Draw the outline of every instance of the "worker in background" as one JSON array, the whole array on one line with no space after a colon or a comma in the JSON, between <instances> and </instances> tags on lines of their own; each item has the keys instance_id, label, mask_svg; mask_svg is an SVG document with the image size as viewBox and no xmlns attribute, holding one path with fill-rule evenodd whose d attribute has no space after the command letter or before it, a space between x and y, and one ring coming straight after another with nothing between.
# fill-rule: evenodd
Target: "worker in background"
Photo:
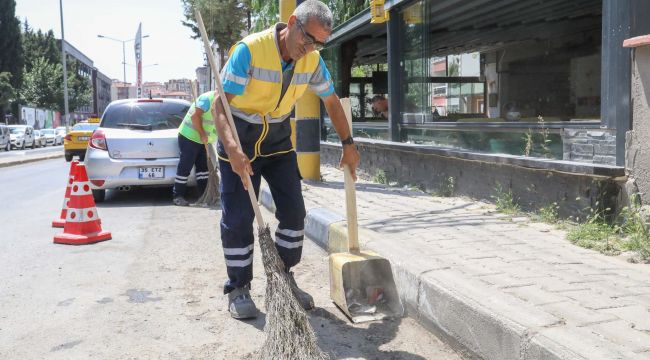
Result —
<instances>
[{"instance_id":1,"label":"worker in background","mask_svg":"<svg viewBox=\"0 0 650 360\"><path fill-rule=\"evenodd\" d=\"M216 91L209 91L199 96L191 106L184 118L179 127L178 142L180 153L180 158L176 174L173 191L173 203L178 206L188 206L189 203L185 197L188 178L193 167L195 167L195 174L199 193L203 193L206 187L209 175L206 148L206 144L213 144L217 138L212 106L216 95Z\"/></svg>"},{"instance_id":2,"label":"worker in background","mask_svg":"<svg viewBox=\"0 0 650 360\"><path fill-rule=\"evenodd\" d=\"M224 286L224 293L228 294L229 310L233 318L251 318L257 316L258 310L249 293L253 272L252 268L254 241L253 226L254 214L246 188L251 185L258 194L262 176L268 184L277 209L275 214L280 223L275 232L276 247L290 277L295 295L305 310L313 308L313 298L298 287L290 269L300 262L304 233L305 208L301 190L301 182L296 155L291 142L290 116L296 102L308 88L321 98L343 145L341 164L349 166L354 176L359 160L359 154L353 141L346 118L338 97L334 92L331 76L318 51L328 39L332 29L332 12L320 1L308 0L299 5L286 23L279 23L264 31L247 36L231 49L229 59L222 72L225 94L230 105L242 149L238 147L228 123L221 100L216 100L216 123L219 134L218 149L222 191L221 239L227 267L228 278ZM248 184L249 174L253 183Z\"/></svg>"}]
</instances>

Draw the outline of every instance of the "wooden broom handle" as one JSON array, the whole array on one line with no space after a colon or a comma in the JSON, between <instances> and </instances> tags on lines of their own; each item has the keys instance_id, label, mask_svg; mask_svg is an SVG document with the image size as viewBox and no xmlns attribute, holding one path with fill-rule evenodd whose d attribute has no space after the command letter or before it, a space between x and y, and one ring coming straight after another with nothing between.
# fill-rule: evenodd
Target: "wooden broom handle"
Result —
<instances>
[{"instance_id":1,"label":"wooden broom handle","mask_svg":"<svg viewBox=\"0 0 650 360\"><path fill-rule=\"evenodd\" d=\"M227 120L234 138L240 150L242 149L241 145L233 119L230 107L224 92L219 73L216 64L208 39L204 24L199 10L195 6L194 12L197 23L204 45L206 54L208 58L215 81L219 97L226 114ZM251 204L254 210L259 229L264 229L265 225L258 203L256 194L254 192L252 180L249 174L248 179L248 192Z\"/></svg>"},{"instance_id":2,"label":"wooden broom handle","mask_svg":"<svg viewBox=\"0 0 650 360\"><path fill-rule=\"evenodd\" d=\"M348 244L349 252L359 252L358 227L356 197L355 183L350 169L348 165L344 165L344 182L346 198L347 232L348 230ZM352 133L352 120L350 98L342 98L340 101L342 106L350 128L350 133Z\"/></svg>"}]
</instances>

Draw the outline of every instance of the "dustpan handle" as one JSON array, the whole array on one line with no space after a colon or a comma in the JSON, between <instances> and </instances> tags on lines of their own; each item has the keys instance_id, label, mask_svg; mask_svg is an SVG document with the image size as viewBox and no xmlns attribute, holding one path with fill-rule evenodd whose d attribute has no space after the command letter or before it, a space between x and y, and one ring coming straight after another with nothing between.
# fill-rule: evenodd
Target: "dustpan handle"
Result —
<instances>
[{"instance_id":1,"label":"dustpan handle","mask_svg":"<svg viewBox=\"0 0 650 360\"><path fill-rule=\"evenodd\" d=\"M359 252L358 230L356 196L355 184L349 166L344 165L344 182L346 198L346 211L347 219L348 241L348 247L350 252ZM352 133L352 120L350 98L342 98L340 101L350 128L350 133Z\"/></svg>"},{"instance_id":2,"label":"dustpan handle","mask_svg":"<svg viewBox=\"0 0 650 360\"><path fill-rule=\"evenodd\" d=\"M210 46L204 24L199 10L195 6L194 12L198 27L200 32L215 81L219 97L221 101L233 136L240 150L241 150L241 145L232 115L230 107L225 95L212 50ZM249 175L248 177L248 192L251 204L254 210L259 229L265 229L265 224L257 201L257 197L253 188L253 183Z\"/></svg>"}]
</instances>

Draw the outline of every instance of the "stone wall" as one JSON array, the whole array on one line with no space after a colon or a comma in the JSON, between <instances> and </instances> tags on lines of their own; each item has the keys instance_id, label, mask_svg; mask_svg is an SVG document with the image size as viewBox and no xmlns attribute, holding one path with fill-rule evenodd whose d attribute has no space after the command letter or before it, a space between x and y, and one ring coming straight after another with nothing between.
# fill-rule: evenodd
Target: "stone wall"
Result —
<instances>
[{"instance_id":1,"label":"stone wall","mask_svg":"<svg viewBox=\"0 0 650 360\"><path fill-rule=\"evenodd\" d=\"M562 133L563 147L563 160L584 162L588 163L612 165L616 165L616 129L563 129Z\"/></svg>"},{"instance_id":2,"label":"stone wall","mask_svg":"<svg viewBox=\"0 0 650 360\"><path fill-rule=\"evenodd\" d=\"M626 169L630 178L632 187L631 193L639 192L643 204L650 204L650 44L645 46L637 47L634 51L634 59L632 71L632 101L633 121L632 130L626 134Z\"/></svg>"},{"instance_id":3,"label":"stone wall","mask_svg":"<svg viewBox=\"0 0 650 360\"><path fill-rule=\"evenodd\" d=\"M363 177L372 178L383 171L388 181L400 185L414 186L432 193L449 192L448 183L453 182L454 196L467 196L492 202L499 186L506 191L511 190L520 206L525 210L533 212L556 202L560 208L560 215L564 217L585 215L586 210L598 204L616 211L618 207L620 192L625 173L622 167L544 159L527 158L522 156L498 155L467 152L413 144L395 143L378 140L359 139L356 141L362 157L359 171ZM339 144L321 142L321 163L337 166L340 158L341 148Z\"/></svg>"}]
</instances>

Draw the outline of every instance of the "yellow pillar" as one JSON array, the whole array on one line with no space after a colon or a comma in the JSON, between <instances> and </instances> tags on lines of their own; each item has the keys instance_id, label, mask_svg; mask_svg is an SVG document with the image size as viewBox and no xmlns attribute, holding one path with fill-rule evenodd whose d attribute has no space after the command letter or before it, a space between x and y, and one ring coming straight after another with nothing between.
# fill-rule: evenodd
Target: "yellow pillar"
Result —
<instances>
[{"instance_id":1,"label":"yellow pillar","mask_svg":"<svg viewBox=\"0 0 650 360\"><path fill-rule=\"evenodd\" d=\"M297 119L291 118L292 136L292 142L296 151L299 170L303 179L316 180L320 180L320 101L318 97L309 90L307 90L301 99L297 102L295 113ZM280 21L286 22L295 9L297 1L299 4L301 0L280 0Z\"/></svg>"}]
</instances>

